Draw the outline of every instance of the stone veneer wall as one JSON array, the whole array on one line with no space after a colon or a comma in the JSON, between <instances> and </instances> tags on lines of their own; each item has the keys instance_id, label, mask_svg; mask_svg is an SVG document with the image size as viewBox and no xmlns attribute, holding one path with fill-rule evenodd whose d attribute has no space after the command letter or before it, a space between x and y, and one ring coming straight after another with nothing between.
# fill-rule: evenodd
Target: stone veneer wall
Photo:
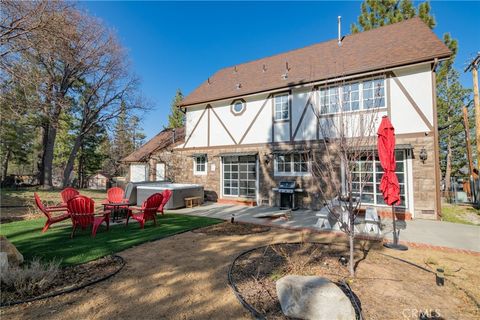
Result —
<instances>
[{"instance_id":1,"label":"stone veneer wall","mask_svg":"<svg viewBox=\"0 0 480 320\"><path fill-rule=\"evenodd\" d=\"M237 147L231 146L223 148L215 148L192 150L175 149L171 150L163 150L153 154L150 160L150 179L155 180L155 163L163 161L166 165L166 178L178 183L194 183L204 185L207 200L215 201L221 197L220 183L221 163L221 153L257 152L259 159L259 204L274 206L279 206L279 194L271 190L282 180L295 181L306 191L299 195L298 200L299 207L317 210L322 207L321 193L316 184L318 180L310 176L300 177L284 177L274 176L274 162L272 157L268 156L273 150L267 146ZM413 148L413 190L415 210L415 218L426 218L432 219L436 218L436 195L438 183L435 178L435 168L434 163L435 159L434 138L430 136L425 137L403 138L397 138L397 144L410 144ZM208 158L207 175L193 175L193 159L192 154L206 153ZM418 154L422 148L426 149L428 157L424 164L419 158ZM266 157L271 158L267 165ZM386 208L381 211L390 211L390 208ZM215 170L211 171L213 163ZM228 197L225 199L238 199Z\"/></svg>"},{"instance_id":2,"label":"stone veneer wall","mask_svg":"<svg viewBox=\"0 0 480 320\"><path fill-rule=\"evenodd\" d=\"M436 181L435 154L435 144L433 136L422 136L424 137L401 138L397 138L396 144L411 144L413 147L412 163L413 189L413 193L415 212L414 211L415 218L433 219L437 219L437 213L436 201L440 186L440 182ZM419 155L422 148L425 148L427 155L427 159L424 164L420 159Z\"/></svg>"}]
</instances>

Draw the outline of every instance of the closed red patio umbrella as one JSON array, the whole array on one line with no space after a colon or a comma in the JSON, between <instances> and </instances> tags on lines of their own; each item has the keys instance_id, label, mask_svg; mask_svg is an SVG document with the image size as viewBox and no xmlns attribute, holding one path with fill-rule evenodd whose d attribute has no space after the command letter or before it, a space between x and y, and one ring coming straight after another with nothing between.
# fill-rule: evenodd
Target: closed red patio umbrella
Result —
<instances>
[{"instance_id":1,"label":"closed red patio umbrella","mask_svg":"<svg viewBox=\"0 0 480 320\"><path fill-rule=\"evenodd\" d=\"M394 243L384 245L390 248L402 250L406 250L409 249L405 246L398 244L398 235L396 229L395 215L394 206L400 204L400 188L397 176L395 172L396 167L395 150L395 136L394 127L387 116L383 116L381 123L377 132L378 138L377 146L379 159L384 172L380 185L380 190L383 195L385 203L392 206L393 232Z\"/></svg>"}]
</instances>

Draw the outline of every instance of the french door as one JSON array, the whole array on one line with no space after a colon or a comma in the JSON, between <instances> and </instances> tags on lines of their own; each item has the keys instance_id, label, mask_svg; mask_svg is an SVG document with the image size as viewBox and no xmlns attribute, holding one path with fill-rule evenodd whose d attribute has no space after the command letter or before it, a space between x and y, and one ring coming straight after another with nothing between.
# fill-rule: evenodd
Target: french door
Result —
<instances>
[{"instance_id":1,"label":"french door","mask_svg":"<svg viewBox=\"0 0 480 320\"><path fill-rule=\"evenodd\" d=\"M249 155L247 156L227 156L223 157L223 176L222 183L223 195L226 196L248 198L256 198L256 180L257 176L256 159L256 155Z\"/></svg>"}]
</instances>

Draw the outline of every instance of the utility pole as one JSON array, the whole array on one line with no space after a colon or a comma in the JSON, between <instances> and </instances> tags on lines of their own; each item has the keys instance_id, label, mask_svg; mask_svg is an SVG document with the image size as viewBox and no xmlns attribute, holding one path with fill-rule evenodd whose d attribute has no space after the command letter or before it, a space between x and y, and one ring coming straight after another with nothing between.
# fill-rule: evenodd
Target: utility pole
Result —
<instances>
[{"instance_id":1,"label":"utility pole","mask_svg":"<svg viewBox=\"0 0 480 320\"><path fill-rule=\"evenodd\" d=\"M469 165L469 176L473 176L473 167L474 169L473 163L471 147L470 138L470 132L468 118L468 110L466 106L464 106L463 109L463 117L465 133L467 152L467 157Z\"/></svg>"},{"instance_id":2,"label":"utility pole","mask_svg":"<svg viewBox=\"0 0 480 320\"><path fill-rule=\"evenodd\" d=\"M474 104L475 114L475 130L476 134L477 156L477 167L480 167L480 105L479 98L478 75L478 67L480 63L480 53L477 53L477 55L471 62L464 71L471 71L473 79Z\"/></svg>"}]
</instances>

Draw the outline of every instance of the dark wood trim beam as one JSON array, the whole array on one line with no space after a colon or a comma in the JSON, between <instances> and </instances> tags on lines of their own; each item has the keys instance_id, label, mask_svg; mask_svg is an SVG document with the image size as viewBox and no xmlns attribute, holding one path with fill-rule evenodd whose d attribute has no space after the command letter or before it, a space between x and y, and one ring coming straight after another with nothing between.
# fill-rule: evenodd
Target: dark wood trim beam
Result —
<instances>
[{"instance_id":1,"label":"dark wood trim beam","mask_svg":"<svg viewBox=\"0 0 480 320\"><path fill-rule=\"evenodd\" d=\"M310 90L309 95L309 96L305 105L303 109L302 113L295 130L293 134L292 140L295 140L297 134L305 116L307 110L311 102L310 102L312 97L316 92L316 88L315 86ZM315 114L314 110L313 111Z\"/></svg>"},{"instance_id":2,"label":"dark wood trim beam","mask_svg":"<svg viewBox=\"0 0 480 320\"><path fill-rule=\"evenodd\" d=\"M228 129L218 115L215 111L214 108L210 107L211 110L218 120L227 133L230 137L236 146L237 142L236 141Z\"/></svg>"},{"instance_id":3,"label":"dark wood trim beam","mask_svg":"<svg viewBox=\"0 0 480 320\"><path fill-rule=\"evenodd\" d=\"M184 144L184 148L185 148L191 137L195 131L203 117L206 112L209 105L207 105L203 111L200 117L194 127L192 131L186 140Z\"/></svg>"},{"instance_id":4,"label":"dark wood trim beam","mask_svg":"<svg viewBox=\"0 0 480 320\"><path fill-rule=\"evenodd\" d=\"M250 130L255 122L267 103L271 96L271 94L266 97L264 102L260 108L250 124L245 132L241 138L238 144L242 144L243 141Z\"/></svg>"}]
</instances>

